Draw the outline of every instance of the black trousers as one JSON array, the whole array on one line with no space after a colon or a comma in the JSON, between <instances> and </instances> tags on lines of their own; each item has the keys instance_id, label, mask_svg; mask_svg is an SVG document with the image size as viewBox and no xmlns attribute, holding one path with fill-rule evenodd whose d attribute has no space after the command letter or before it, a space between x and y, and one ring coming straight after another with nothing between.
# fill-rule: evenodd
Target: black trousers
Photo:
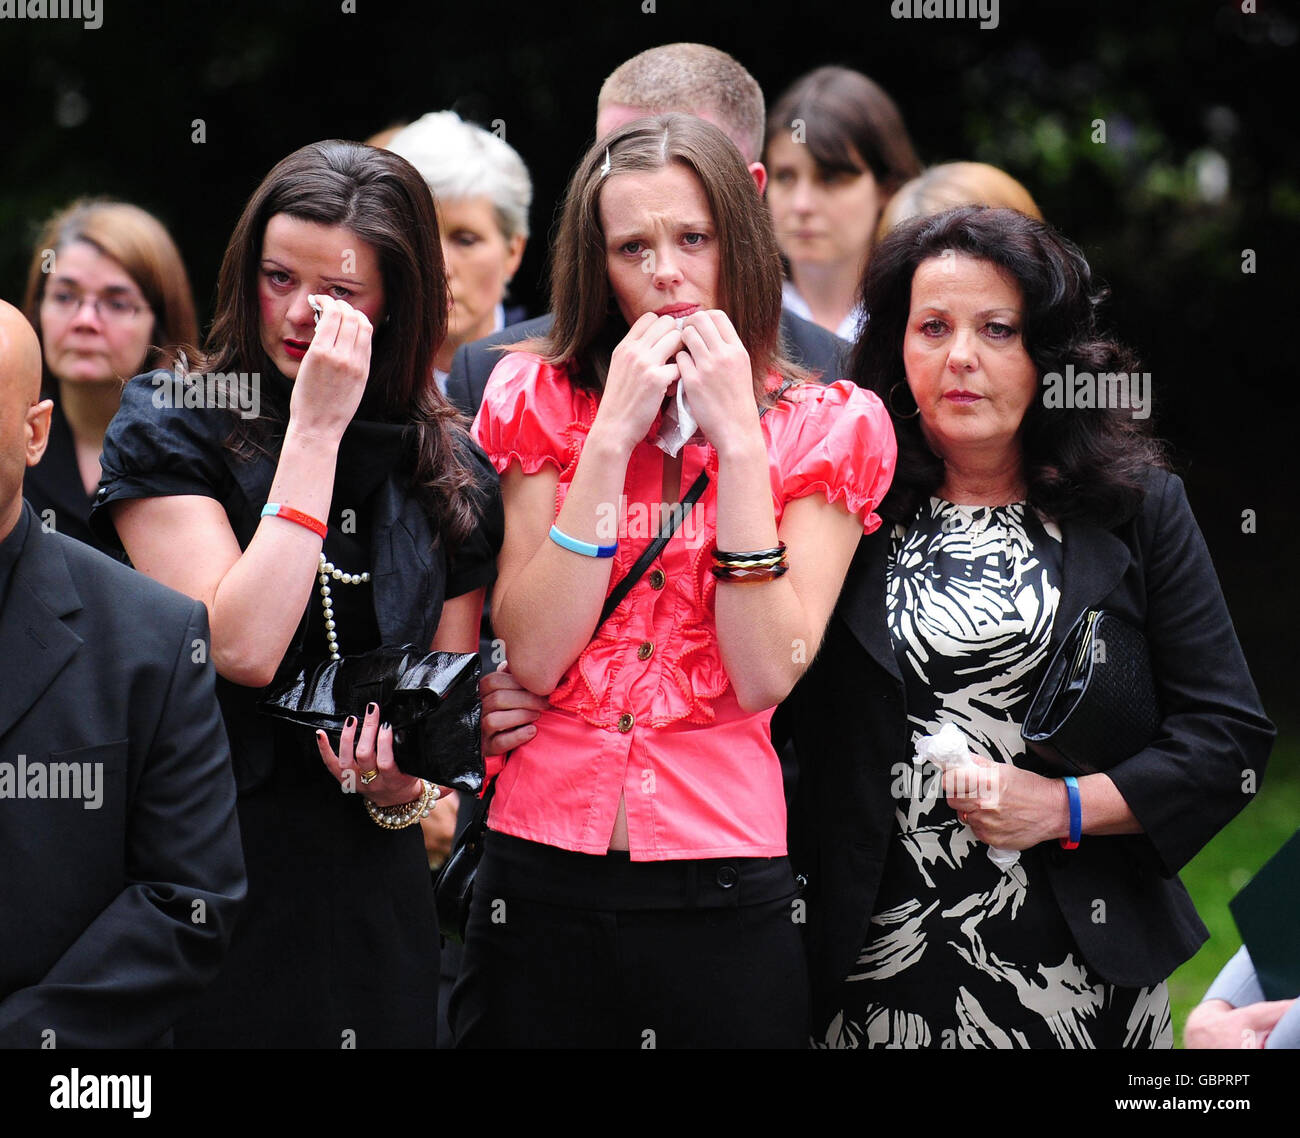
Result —
<instances>
[{"instance_id":1,"label":"black trousers","mask_svg":"<svg viewBox=\"0 0 1300 1138\"><path fill-rule=\"evenodd\" d=\"M808 986L793 876L786 858L735 858L633 863L627 854L584 855L491 832L477 876L460 977L449 1008L457 1047L586 1048L800 1048L808 1046Z\"/></svg>"}]
</instances>

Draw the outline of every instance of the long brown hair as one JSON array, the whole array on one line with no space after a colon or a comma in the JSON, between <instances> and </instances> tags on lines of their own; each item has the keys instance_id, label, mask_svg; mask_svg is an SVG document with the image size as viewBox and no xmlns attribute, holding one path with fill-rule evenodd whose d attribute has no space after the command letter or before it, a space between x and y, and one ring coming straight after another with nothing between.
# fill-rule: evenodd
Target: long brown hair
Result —
<instances>
[{"instance_id":1,"label":"long brown hair","mask_svg":"<svg viewBox=\"0 0 1300 1138\"><path fill-rule=\"evenodd\" d=\"M79 199L52 216L43 226L37 238L22 304L23 312L41 337L40 309L51 270L49 258L75 242L85 242L120 265L141 292L155 319L151 346L144 359L136 362L139 372L159 365L175 348L192 349L199 339L193 296L182 258L168 231L156 217L135 205L108 199ZM43 364L47 388L51 378Z\"/></svg>"},{"instance_id":2,"label":"long brown hair","mask_svg":"<svg viewBox=\"0 0 1300 1138\"><path fill-rule=\"evenodd\" d=\"M433 512L449 545L455 547L475 526L475 480L462 451L469 441L460 415L438 389L434 377L434 354L446 333L448 317L447 286L432 196L417 170L398 155L354 142L331 140L306 145L277 164L257 187L237 222L220 268L215 316L201 366L214 373L255 370L274 376L277 371L261 344L257 278L266 224L277 214L349 230L377 251L389 317L374 334L369 377L358 415L416 425L418 443L412 471L415 488ZM244 455L265 449L267 437L287 419L287 403L264 389L260 419L244 420L233 410L231 448Z\"/></svg>"},{"instance_id":3,"label":"long brown hair","mask_svg":"<svg viewBox=\"0 0 1300 1138\"><path fill-rule=\"evenodd\" d=\"M801 381L807 374L784 357L780 343L782 265L767 209L739 152L723 132L705 120L682 114L668 114L631 122L595 144L581 160L569 184L551 256L551 300L554 321L550 334L542 341L520 346L538 351L549 363L568 366L574 386L598 392L602 387L612 348L627 330L612 297L599 206L600 193L608 177L630 172L653 172L677 162L698 177L712 212L720 255L717 304L726 311L751 359L756 400L765 399L767 374L773 369L786 377Z\"/></svg>"}]
</instances>

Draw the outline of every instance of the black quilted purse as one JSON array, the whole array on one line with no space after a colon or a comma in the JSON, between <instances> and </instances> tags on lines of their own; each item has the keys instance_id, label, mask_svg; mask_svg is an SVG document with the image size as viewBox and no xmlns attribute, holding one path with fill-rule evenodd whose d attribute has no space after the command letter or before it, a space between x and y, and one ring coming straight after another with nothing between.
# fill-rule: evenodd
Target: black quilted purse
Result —
<instances>
[{"instance_id":1,"label":"black quilted purse","mask_svg":"<svg viewBox=\"0 0 1300 1138\"><path fill-rule=\"evenodd\" d=\"M1161 719L1146 641L1141 631L1106 609L1085 611L1061 643L1034 697L1020 732L1028 747L1061 774L1084 775L1104 771L1146 747L1155 736Z\"/></svg>"}]
</instances>

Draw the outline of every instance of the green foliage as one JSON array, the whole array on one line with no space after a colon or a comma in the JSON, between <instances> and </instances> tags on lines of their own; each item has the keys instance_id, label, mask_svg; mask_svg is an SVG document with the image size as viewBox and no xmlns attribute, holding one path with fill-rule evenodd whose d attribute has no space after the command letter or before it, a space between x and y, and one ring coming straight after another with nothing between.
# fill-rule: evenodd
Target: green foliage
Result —
<instances>
[{"instance_id":1,"label":"green foliage","mask_svg":"<svg viewBox=\"0 0 1300 1138\"><path fill-rule=\"evenodd\" d=\"M1198 1003L1221 968L1240 947L1241 941L1227 903L1300 825L1300 733L1293 732L1279 738L1257 800L1247 808L1189 863L1180 875L1212 936L1197 954L1173 974L1169 982L1176 1044L1181 1047L1183 1027L1190 1010Z\"/></svg>"}]
</instances>

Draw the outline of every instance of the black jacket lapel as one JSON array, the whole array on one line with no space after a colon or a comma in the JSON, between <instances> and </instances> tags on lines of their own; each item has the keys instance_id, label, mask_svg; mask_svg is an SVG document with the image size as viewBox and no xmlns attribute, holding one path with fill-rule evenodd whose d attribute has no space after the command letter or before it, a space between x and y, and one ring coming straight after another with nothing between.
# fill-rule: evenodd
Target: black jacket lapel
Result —
<instances>
[{"instance_id":1,"label":"black jacket lapel","mask_svg":"<svg viewBox=\"0 0 1300 1138\"><path fill-rule=\"evenodd\" d=\"M1054 651L1084 611L1097 605L1118 586L1132 559L1130 550L1121 539L1111 532L1089 523L1066 521L1062 526L1063 549L1062 589L1053 626L1051 640Z\"/></svg>"},{"instance_id":2,"label":"black jacket lapel","mask_svg":"<svg viewBox=\"0 0 1300 1138\"><path fill-rule=\"evenodd\" d=\"M84 642L64 623L62 618L83 606L59 544L59 539L43 532L38 519L32 517L26 542L16 564L0 618L0 737L40 698Z\"/></svg>"}]
</instances>

